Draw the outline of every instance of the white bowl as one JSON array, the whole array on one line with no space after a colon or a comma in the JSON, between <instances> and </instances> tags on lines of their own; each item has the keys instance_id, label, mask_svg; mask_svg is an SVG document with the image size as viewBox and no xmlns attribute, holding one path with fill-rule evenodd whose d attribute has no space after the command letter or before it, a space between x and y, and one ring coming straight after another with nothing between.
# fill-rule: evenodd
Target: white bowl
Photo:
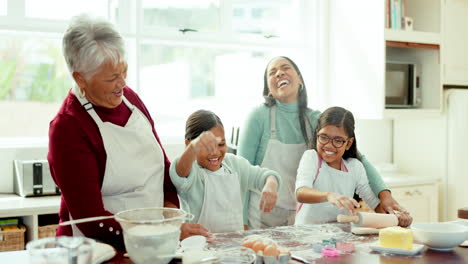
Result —
<instances>
[{"instance_id":1,"label":"white bowl","mask_svg":"<svg viewBox=\"0 0 468 264\"><path fill-rule=\"evenodd\" d=\"M206 237L199 235L194 235L196 236L191 236L185 239L180 242L180 246L182 251L195 250L202 250L205 248L206 242Z\"/></svg>"},{"instance_id":2,"label":"white bowl","mask_svg":"<svg viewBox=\"0 0 468 264\"><path fill-rule=\"evenodd\" d=\"M419 242L424 244L431 249L435 250L444 251L448 251L461 244L466 239L468 239L468 228L462 225L446 222L441 223L416 223L412 224L411 229L414 235L414 239Z\"/></svg>"}]
</instances>

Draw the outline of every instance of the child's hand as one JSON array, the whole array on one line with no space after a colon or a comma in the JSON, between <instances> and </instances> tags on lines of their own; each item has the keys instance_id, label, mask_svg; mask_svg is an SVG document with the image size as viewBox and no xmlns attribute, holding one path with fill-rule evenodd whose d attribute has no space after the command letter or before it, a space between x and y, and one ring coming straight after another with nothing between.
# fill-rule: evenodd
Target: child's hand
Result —
<instances>
[{"instance_id":1,"label":"child's hand","mask_svg":"<svg viewBox=\"0 0 468 264\"><path fill-rule=\"evenodd\" d=\"M398 225L402 227L407 227L411 225L413 219L412 218L410 214L406 211L394 211L394 213L397 217L399 221Z\"/></svg>"},{"instance_id":2,"label":"child's hand","mask_svg":"<svg viewBox=\"0 0 468 264\"><path fill-rule=\"evenodd\" d=\"M217 137L210 131L204 131L195 139L190 142L191 145L193 150L194 154L196 154L200 151L205 151L210 154L214 153L219 150L218 149L218 145L220 141L221 143L221 138Z\"/></svg>"},{"instance_id":3,"label":"child's hand","mask_svg":"<svg viewBox=\"0 0 468 264\"><path fill-rule=\"evenodd\" d=\"M275 177L273 176L268 176L266 180L266 182L263 188L261 195L260 205L259 206L260 210L266 213L270 212L274 207L276 203L277 199L277 195L278 183Z\"/></svg>"},{"instance_id":4,"label":"child's hand","mask_svg":"<svg viewBox=\"0 0 468 264\"><path fill-rule=\"evenodd\" d=\"M344 209L348 211L351 215L356 215L355 208L360 208L360 204L355 200L346 196L331 192L329 192L327 196L327 201L336 206L340 209Z\"/></svg>"}]
</instances>

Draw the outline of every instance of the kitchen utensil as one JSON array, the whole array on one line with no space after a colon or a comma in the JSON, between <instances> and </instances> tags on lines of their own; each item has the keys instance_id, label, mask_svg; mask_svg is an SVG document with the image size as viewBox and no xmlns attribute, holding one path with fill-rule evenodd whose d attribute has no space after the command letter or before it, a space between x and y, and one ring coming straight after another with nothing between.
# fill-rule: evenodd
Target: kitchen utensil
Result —
<instances>
[{"instance_id":1,"label":"kitchen utensil","mask_svg":"<svg viewBox=\"0 0 468 264\"><path fill-rule=\"evenodd\" d=\"M440 223L412 223L411 229L414 235L414 239L419 242L424 244L431 249L441 251L450 251L455 247L461 244L464 240L468 239L468 227L458 224L446 222Z\"/></svg>"},{"instance_id":2,"label":"kitchen utensil","mask_svg":"<svg viewBox=\"0 0 468 264\"><path fill-rule=\"evenodd\" d=\"M63 226L75 224L90 222L109 219L115 218L115 215L111 215L113 216L103 216L91 217L79 219L67 221L59 223L59 225Z\"/></svg>"},{"instance_id":3,"label":"kitchen utensil","mask_svg":"<svg viewBox=\"0 0 468 264\"><path fill-rule=\"evenodd\" d=\"M404 255L415 255L422 251L424 247L424 245L418 244L413 244L413 248L411 250L396 248L388 247L384 247L379 244L379 242L377 242L372 244L371 243L370 247L372 250L377 251L382 253L386 253Z\"/></svg>"},{"instance_id":4,"label":"kitchen utensil","mask_svg":"<svg viewBox=\"0 0 468 264\"><path fill-rule=\"evenodd\" d=\"M301 263L308 264L313 263L303 258L296 255L291 255L291 259L292 259Z\"/></svg>"},{"instance_id":5,"label":"kitchen utensil","mask_svg":"<svg viewBox=\"0 0 468 264\"><path fill-rule=\"evenodd\" d=\"M194 250L196 249L185 252L184 253L182 257L182 263L187 264L194 264L209 263L213 263L217 262L221 259L213 254L215 253L210 251L196 250Z\"/></svg>"},{"instance_id":6,"label":"kitchen utensil","mask_svg":"<svg viewBox=\"0 0 468 264\"><path fill-rule=\"evenodd\" d=\"M103 216L78 219L60 223L60 225L68 225L114 218L119 222L123 230L124 240L128 254L135 264L158 263L166 264L172 259L179 244L180 231L180 227L185 220L191 220L193 216L180 209L156 207L152 208L140 208L123 211L118 213L113 216Z\"/></svg>"},{"instance_id":7,"label":"kitchen utensil","mask_svg":"<svg viewBox=\"0 0 468 264\"><path fill-rule=\"evenodd\" d=\"M379 234L380 229L376 228L364 227L357 227L352 225L351 227L351 231L353 234L360 235L378 234Z\"/></svg>"},{"instance_id":8,"label":"kitchen utensil","mask_svg":"<svg viewBox=\"0 0 468 264\"><path fill-rule=\"evenodd\" d=\"M46 238L32 241L27 244L26 248L29 252L31 264L92 264L93 254L93 246L95 241L91 239L83 237L71 237L61 236L63 237Z\"/></svg>"},{"instance_id":9,"label":"kitchen utensil","mask_svg":"<svg viewBox=\"0 0 468 264\"><path fill-rule=\"evenodd\" d=\"M179 243L180 231L180 227L185 220L193 218L193 216L180 209L154 207L156 208L145 208L133 209L117 213L114 218L119 222L123 229L125 246L130 257L135 264L160 263L165 264L169 262L175 253Z\"/></svg>"},{"instance_id":10,"label":"kitchen utensil","mask_svg":"<svg viewBox=\"0 0 468 264\"><path fill-rule=\"evenodd\" d=\"M396 215L390 214L368 213L363 212L359 212L355 215L341 215L341 214L337 216L337 221L341 223L351 222L356 224L356 226L361 227L383 228L385 227L398 226L398 219Z\"/></svg>"}]
</instances>

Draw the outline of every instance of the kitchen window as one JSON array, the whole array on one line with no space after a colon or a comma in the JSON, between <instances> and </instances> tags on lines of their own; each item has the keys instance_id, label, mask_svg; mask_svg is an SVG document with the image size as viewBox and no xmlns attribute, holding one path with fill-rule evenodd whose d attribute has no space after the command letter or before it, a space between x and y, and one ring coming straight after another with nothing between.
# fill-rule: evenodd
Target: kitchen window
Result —
<instances>
[{"instance_id":1,"label":"kitchen window","mask_svg":"<svg viewBox=\"0 0 468 264\"><path fill-rule=\"evenodd\" d=\"M7 12L6 11L8 6L7 5L7 0L0 0L0 16L5 16Z\"/></svg>"},{"instance_id":2,"label":"kitchen window","mask_svg":"<svg viewBox=\"0 0 468 264\"><path fill-rule=\"evenodd\" d=\"M13 120L8 129L0 129L0 137L47 136L48 123L55 114L73 82L66 67L61 50L61 39L71 17L84 12L103 17L113 22L126 40L129 69L127 84L139 93L157 123L157 130L162 138L176 137L178 141L183 136L185 121L189 114L198 109L210 109L220 115L227 129L231 126L241 126L251 108L262 103L263 71L268 61L275 56L288 55L299 64L310 87L316 87L314 65L316 61L314 43L305 39L315 39L315 25L307 25L305 15L315 17L316 6L305 0L281 0L275 1L253 0L206 0L194 1L184 0L172 1L138 0L134 1L118 0L88 0L77 6L73 1L53 0L40 1L30 0L0 0L0 11L5 13L0 19L0 106L16 112L32 111L44 125L26 130L21 128L30 122L28 112L18 115L25 117ZM0 119L7 113L0 113ZM38 106L32 108L24 105Z\"/></svg>"},{"instance_id":3,"label":"kitchen window","mask_svg":"<svg viewBox=\"0 0 468 264\"><path fill-rule=\"evenodd\" d=\"M79 3L75 2L60 0L25 0L25 16L29 18L36 18L52 20L67 20L77 14L83 13L85 12L97 16L102 16L107 14L108 10L109 1L97 0L80 0Z\"/></svg>"}]
</instances>

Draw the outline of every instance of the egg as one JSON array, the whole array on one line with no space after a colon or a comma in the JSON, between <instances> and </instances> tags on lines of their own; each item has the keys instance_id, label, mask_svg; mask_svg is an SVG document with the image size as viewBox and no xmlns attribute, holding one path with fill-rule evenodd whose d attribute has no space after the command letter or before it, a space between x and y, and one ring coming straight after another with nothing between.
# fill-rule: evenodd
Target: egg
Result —
<instances>
[{"instance_id":1,"label":"egg","mask_svg":"<svg viewBox=\"0 0 468 264\"><path fill-rule=\"evenodd\" d=\"M275 245L269 245L265 247L264 252L264 256L272 256L277 257L279 255L279 251Z\"/></svg>"},{"instance_id":2,"label":"egg","mask_svg":"<svg viewBox=\"0 0 468 264\"><path fill-rule=\"evenodd\" d=\"M263 251L265 247L265 243L264 245L263 241L257 241L253 244L252 248L255 253L258 253L259 251Z\"/></svg>"},{"instance_id":3,"label":"egg","mask_svg":"<svg viewBox=\"0 0 468 264\"><path fill-rule=\"evenodd\" d=\"M278 247L279 253L279 254L283 254L288 255L290 254L290 250L288 248L282 247Z\"/></svg>"},{"instance_id":4,"label":"egg","mask_svg":"<svg viewBox=\"0 0 468 264\"><path fill-rule=\"evenodd\" d=\"M243 247L251 248L251 249L253 248L253 244L257 241L255 240L245 240L242 244Z\"/></svg>"}]
</instances>

